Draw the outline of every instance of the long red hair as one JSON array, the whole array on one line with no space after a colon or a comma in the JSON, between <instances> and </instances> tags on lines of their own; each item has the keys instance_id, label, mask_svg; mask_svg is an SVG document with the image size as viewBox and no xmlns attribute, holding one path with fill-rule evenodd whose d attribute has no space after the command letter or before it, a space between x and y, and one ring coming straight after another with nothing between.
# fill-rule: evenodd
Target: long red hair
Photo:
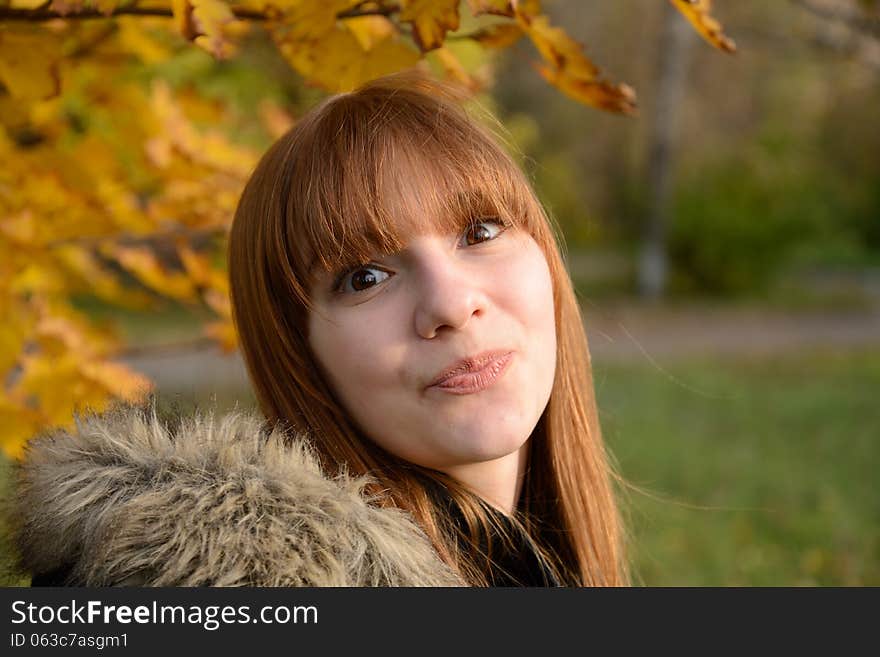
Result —
<instances>
[{"instance_id":1,"label":"long red hair","mask_svg":"<svg viewBox=\"0 0 880 657\"><path fill-rule=\"evenodd\" d=\"M580 585L618 585L627 584L622 525L612 485L614 478L602 441L595 404L589 351L577 300L557 242L557 233L520 169L500 145L491 131L468 114L458 89L412 72L378 79L353 92L330 97L304 116L265 153L249 180L238 205L229 241L229 265L233 311L243 354L259 404L268 421L285 423L291 430L309 435L329 473L371 474L377 503L394 505L410 512L432 541L441 557L473 585L486 584L484 558L453 537L444 511L430 492L438 483L458 502L473 533L490 523L485 509L462 484L443 474L402 461L363 436L324 379L308 345L307 316L312 309L309 292L314 270L334 270L404 248L408 231L402 228L395 183L400 176L416 177L423 212L406 220L429 222L438 230L457 230L473 216L498 215L529 233L544 252L553 281L557 334L557 368L550 400L531 438L529 464L515 517L529 531L541 526L541 548L563 582Z\"/></svg>"}]
</instances>

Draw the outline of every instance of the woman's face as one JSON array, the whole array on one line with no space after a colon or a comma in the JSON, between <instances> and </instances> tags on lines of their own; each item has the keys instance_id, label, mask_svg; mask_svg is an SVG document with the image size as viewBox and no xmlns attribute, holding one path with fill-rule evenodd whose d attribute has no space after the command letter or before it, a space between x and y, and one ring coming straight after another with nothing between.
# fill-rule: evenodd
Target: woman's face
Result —
<instances>
[{"instance_id":1,"label":"woman's face","mask_svg":"<svg viewBox=\"0 0 880 657\"><path fill-rule=\"evenodd\" d=\"M358 425L373 441L390 452L413 463L442 471L497 459L519 450L526 442L547 405L555 376L556 338L551 276L541 248L527 233L491 219L479 221L460 234L414 234L404 250L348 272L319 276L311 292L317 309L309 315L309 342L333 389ZM437 384L445 372L452 376Z\"/></svg>"}]
</instances>

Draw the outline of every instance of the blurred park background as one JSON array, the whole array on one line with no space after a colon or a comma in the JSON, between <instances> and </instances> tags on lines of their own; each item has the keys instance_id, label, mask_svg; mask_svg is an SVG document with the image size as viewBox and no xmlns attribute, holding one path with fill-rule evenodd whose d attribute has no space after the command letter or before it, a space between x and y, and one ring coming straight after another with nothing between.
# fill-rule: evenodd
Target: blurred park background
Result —
<instances>
[{"instance_id":1,"label":"blurred park background","mask_svg":"<svg viewBox=\"0 0 880 657\"><path fill-rule=\"evenodd\" d=\"M880 162L880 3L851 0L717 0L713 11L739 49L732 56L709 47L666 2L546 0L543 8L615 81L626 81L638 94L638 114L625 117L586 107L549 86L534 70L535 50L526 40L493 54L462 44L455 51L463 66L490 81L478 100L496 115L546 207L562 231L590 340L596 389L605 438L621 473L634 486L622 492L630 528L634 580L642 585L880 585ZM277 133L324 95L293 72L258 29L249 33L236 57L221 63L193 47L129 67L126 82L147 87L161 80L172 96L198 95L208 105L189 104L189 119L198 130L221 130L236 146L260 153ZM163 404L227 408L255 405L238 353L224 353L202 332L217 310L203 303L165 303L124 310L87 291L76 296L76 308L99 324L116 326L126 345L119 360L152 380ZM72 95L67 102L79 120L111 123ZM27 582L5 567L6 584Z\"/></svg>"}]
</instances>

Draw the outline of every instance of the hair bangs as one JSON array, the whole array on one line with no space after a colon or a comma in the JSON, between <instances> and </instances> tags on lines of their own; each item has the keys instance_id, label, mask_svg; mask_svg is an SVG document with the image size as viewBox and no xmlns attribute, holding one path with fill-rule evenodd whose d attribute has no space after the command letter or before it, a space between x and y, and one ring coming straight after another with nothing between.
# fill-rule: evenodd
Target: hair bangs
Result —
<instances>
[{"instance_id":1,"label":"hair bangs","mask_svg":"<svg viewBox=\"0 0 880 657\"><path fill-rule=\"evenodd\" d=\"M389 112L389 103L406 103L407 99L393 96L379 110L348 95L335 100L344 108L327 107L327 125L342 121L315 162L311 163L307 177L311 183L291 219L300 262L305 263L303 283L307 289L317 274L339 271L401 251L415 235L432 232L447 234L461 232L480 219L496 218L506 226L523 228L537 239L546 225L522 172L494 141L463 114L438 106Z\"/></svg>"}]
</instances>

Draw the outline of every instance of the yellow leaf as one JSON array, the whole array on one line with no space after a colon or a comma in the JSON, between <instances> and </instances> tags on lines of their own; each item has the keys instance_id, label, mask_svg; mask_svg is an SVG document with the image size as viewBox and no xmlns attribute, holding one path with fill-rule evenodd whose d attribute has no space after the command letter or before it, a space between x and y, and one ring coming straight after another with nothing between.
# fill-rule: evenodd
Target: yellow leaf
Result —
<instances>
[{"instance_id":1,"label":"yellow leaf","mask_svg":"<svg viewBox=\"0 0 880 657\"><path fill-rule=\"evenodd\" d=\"M311 41L320 38L338 27L337 22L337 15L362 4L361 0L326 0L322 1L308 0L285 0L281 2L267 3L267 5L277 7L280 12L280 16L271 16L276 30L280 29L284 41L294 42Z\"/></svg>"},{"instance_id":2,"label":"yellow leaf","mask_svg":"<svg viewBox=\"0 0 880 657\"><path fill-rule=\"evenodd\" d=\"M84 283L89 292L102 299L113 303L118 306L133 309L145 308L150 302L150 298L140 291L129 289L122 285L118 279L99 264L98 260L89 249L76 245L60 245L54 248L55 254L62 266Z\"/></svg>"},{"instance_id":3,"label":"yellow leaf","mask_svg":"<svg viewBox=\"0 0 880 657\"><path fill-rule=\"evenodd\" d=\"M40 7L45 4L46 0L10 0L9 7L13 9L25 9L29 10L36 9Z\"/></svg>"},{"instance_id":4,"label":"yellow leaf","mask_svg":"<svg viewBox=\"0 0 880 657\"><path fill-rule=\"evenodd\" d=\"M83 9L86 0L51 0L50 9L57 12L63 16L69 14L77 12Z\"/></svg>"},{"instance_id":5,"label":"yellow leaf","mask_svg":"<svg viewBox=\"0 0 880 657\"><path fill-rule=\"evenodd\" d=\"M0 127L5 128L11 134L16 133L27 127L30 120L30 109L29 104L25 99L14 97L7 93L0 95ZM4 131L0 129L0 135Z\"/></svg>"},{"instance_id":6,"label":"yellow leaf","mask_svg":"<svg viewBox=\"0 0 880 657\"><path fill-rule=\"evenodd\" d=\"M171 4L173 19L173 23L176 31L187 40L191 40L196 36L196 32L192 17L192 6L189 0L171 0Z\"/></svg>"},{"instance_id":7,"label":"yellow leaf","mask_svg":"<svg viewBox=\"0 0 880 657\"><path fill-rule=\"evenodd\" d=\"M0 388L0 447L10 459L19 459L23 454L25 445L28 439L38 432L41 427L41 418L39 413L12 399Z\"/></svg>"},{"instance_id":8,"label":"yellow leaf","mask_svg":"<svg viewBox=\"0 0 880 657\"><path fill-rule=\"evenodd\" d=\"M119 16L115 20L118 30L117 38L126 51L133 54L146 64L154 64L164 61L172 55L172 50L157 38L153 38L149 30L144 29L141 17L131 16Z\"/></svg>"},{"instance_id":9,"label":"yellow leaf","mask_svg":"<svg viewBox=\"0 0 880 657\"><path fill-rule=\"evenodd\" d=\"M614 84L603 79L586 80L577 78L567 75L564 71L554 70L547 67L538 67L539 72L550 83L572 99L607 111L625 114L634 114L636 105L635 91L626 84Z\"/></svg>"},{"instance_id":10,"label":"yellow leaf","mask_svg":"<svg viewBox=\"0 0 880 657\"><path fill-rule=\"evenodd\" d=\"M458 59L446 46L435 49L431 54L436 57L446 74L447 78L454 80L475 93L482 89L482 85L466 71Z\"/></svg>"},{"instance_id":11,"label":"yellow leaf","mask_svg":"<svg viewBox=\"0 0 880 657\"><path fill-rule=\"evenodd\" d=\"M33 246L38 242L36 222L34 218L34 214L29 208L21 212L0 218L0 233L16 246Z\"/></svg>"},{"instance_id":12,"label":"yellow leaf","mask_svg":"<svg viewBox=\"0 0 880 657\"><path fill-rule=\"evenodd\" d=\"M258 157L248 149L232 145L227 138L217 133L200 134L185 115L181 106L173 96L167 83L157 80L153 85L150 102L154 114L160 126L161 133L146 142L145 150L150 161L157 167L166 168L173 163L172 153L176 152L193 162L246 177ZM203 179L195 184L204 193L205 187ZM173 185L173 180L166 189Z\"/></svg>"},{"instance_id":13,"label":"yellow leaf","mask_svg":"<svg viewBox=\"0 0 880 657\"><path fill-rule=\"evenodd\" d=\"M192 41L218 59L228 58L233 52L233 46L230 38L230 29L237 21L228 3L224 0L172 0L172 11L176 30L185 38Z\"/></svg>"},{"instance_id":14,"label":"yellow leaf","mask_svg":"<svg viewBox=\"0 0 880 657\"><path fill-rule=\"evenodd\" d=\"M435 49L441 46L445 38L447 31L456 31L459 26L459 14L458 10L459 0L402 0L402 7L399 17L401 21L413 23L413 38L423 52Z\"/></svg>"},{"instance_id":15,"label":"yellow leaf","mask_svg":"<svg viewBox=\"0 0 880 657\"><path fill-rule=\"evenodd\" d=\"M71 420L76 398L81 398L86 388L78 369L79 362L77 356L70 351L51 355L40 354L28 356L22 359L22 374L13 391L15 395L29 400L40 411L44 423L50 425L66 424Z\"/></svg>"},{"instance_id":16,"label":"yellow leaf","mask_svg":"<svg viewBox=\"0 0 880 657\"><path fill-rule=\"evenodd\" d=\"M296 41L282 40L278 43L282 53L292 66L313 83L331 91L348 91L372 79L414 66L421 57L418 52L397 38L390 38L375 44L368 52L364 51L357 39L346 27L334 29L315 41Z\"/></svg>"},{"instance_id":17,"label":"yellow leaf","mask_svg":"<svg viewBox=\"0 0 880 657\"><path fill-rule=\"evenodd\" d=\"M513 16L513 3L509 0L467 0L471 8L471 13L475 16L481 16L484 14L492 14L496 16Z\"/></svg>"},{"instance_id":18,"label":"yellow leaf","mask_svg":"<svg viewBox=\"0 0 880 657\"><path fill-rule=\"evenodd\" d=\"M474 17L487 14L511 17L514 15L513 3L509 0L467 0Z\"/></svg>"},{"instance_id":19,"label":"yellow leaf","mask_svg":"<svg viewBox=\"0 0 880 657\"><path fill-rule=\"evenodd\" d=\"M22 294L55 294L63 292L66 288L67 282L60 272L55 269L47 267L45 263L35 261L27 264L10 280L10 287L14 292Z\"/></svg>"},{"instance_id":20,"label":"yellow leaf","mask_svg":"<svg viewBox=\"0 0 880 657\"><path fill-rule=\"evenodd\" d=\"M41 318L36 327L36 332L44 348L51 350L66 350L83 354L89 350L86 344L85 336L80 327L68 318L55 316L46 316Z\"/></svg>"},{"instance_id":21,"label":"yellow leaf","mask_svg":"<svg viewBox=\"0 0 880 657\"><path fill-rule=\"evenodd\" d=\"M115 259L126 269L132 273L143 283L160 294L183 301L193 301L195 296L195 289L191 280L185 275L179 272L168 272L159 261L155 253L147 247L127 247L120 245L111 245L104 248L106 255Z\"/></svg>"},{"instance_id":22,"label":"yellow leaf","mask_svg":"<svg viewBox=\"0 0 880 657\"><path fill-rule=\"evenodd\" d=\"M136 198L133 192L121 182L106 178L99 178L95 184L95 194L113 220L115 224L135 234L145 234L156 228L146 215L140 209Z\"/></svg>"},{"instance_id":23,"label":"yellow leaf","mask_svg":"<svg viewBox=\"0 0 880 657\"><path fill-rule=\"evenodd\" d=\"M682 13L704 39L718 49L731 53L736 52L736 46L733 40L726 36L720 23L710 15L712 4L711 0L670 0L675 7Z\"/></svg>"},{"instance_id":24,"label":"yellow leaf","mask_svg":"<svg viewBox=\"0 0 880 657\"><path fill-rule=\"evenodd\" d=\"M231 303L228 291L228 286L222 288L208 289L203 296L207 304L220 316L226 318L231 318Z\"/></svg>"},{"instance_id":25,"label":"yellow leaf","mask_svg":"<svg viewBox=\"0 0 880 657\"><path fill-rule=\"evenodd\" d=\"M296 123L290 113L289 113L271 99L267 98L261 101L258 107L258 113L262 124L272 138L277 139L287 132Z\"/></svg>"},{"instance_id":26,"label":"yellow leaf","mask_svg":"<svg viewBox=\"0 0 880 657\"><path fill-rule=\"evenodd\" d=\"M238 346L238 340L234 325L231 321L218 321L206 325L204 331L205 335L214 339L218 342L222 350L228 354L236 350Z\"/></svg>"},{"instance_id":27,"label":"yellow leaf","mask_svg":"<svg viewBox=\"0 0 880 657\"><path fill-rule=\"evenodd\" d=\"M519 3L515 6L517 23L529 37L547 64L537 68L546 80L577 101L610 111L629 114L635 113L635 92L626 84L614 84L603 78L599 70L583 53L583 46L565 33L562 29L552 26L546 16L527 13Z\"/></svg>"},{"instance_id":28,"label":"yellow leaf","mask_svg":"<svg viewBox=\"0 0 880 657\"><path fill-rule=\"evenodd\" d=\"M0 300L0 312L4 318L0 325L0 380L4 380L8 372L17 362L26 342L32 334L34 325L36 320L31 309L25 302L10 295L4 292Z\"/></svg>"},{"instance_id":29,"label":"yellow leaf","mask_svg":"<svg viewBox=\"0 0 880 657\"><path fill-rule=\"evenodd\" d=\"M196 38L195 43L218 58L228 57L231 53L231 45L228 40L225 31L227 24L235 22L235 17L227 3L222 0L190 0L193 7L192 19L201 36Z\"/></svg>"},{"instance_id":30,"label":"yellow leaf","mask_svg":"<svg viewBox=\"0 0 880 657\"><path fill-rule=\"evenodd\" d=\"M530 38L546 62L556 69L565 68L569 76L576 78L591 79L598 75L599 69L583 54L583 45L579 43L566 34L562 29L551 25L548 18L543 15L533 16L517 11L518 23Z\"/></svg>"},{"instance_id":31,"label":"yellow leaf","mask_svg":"<svg viewBox=\"0 0 880 657\"><path fill-rule=\"evenodd\" d=\"M499 23L481 29L472 34L470 38L484 46L489 48L502 49L511 46L523 36L523 32L519 25L512 23Z\"/></svg>"},{"instance_id":32,"label":"yellow leaf","mask_svg":"<svg viewBox=\"0 0 880 657\"><path fill-rule=\"evenodd\" d=\"M153 387L152 382L146 377L121 364L110 361L98 361L82 363L81 371L85 377L102 388L104 392L111 396L132 402L140 401Z\"/></svg>"},{"instance_id":33,"label":"yellow leaf","mask_svg":"<svg viewBox=\"0 0 880 657\"><path fill-rule=\"evenodd\" d=\"M396 26L384 16L372 15L346 19L345 25L349 31L351 31L364 51L369 51L375 45L397 33Z\"/></svg>"},{"instance_id":34,"label":"yellow leaf","mask_svg":"<svg viewBox=\"0 0 880 657\"><path fill-rule=\"evenodd\" d=\"M118 6L122 0L94 0L95 5L99 11L106 16L112 15L115 10Z\"/></svg>"},{"instance_id":35,"label":"yellow leaf","mask_svg":"<svg viewBox=\"0 0 880 657\"><path fill-rule=\"evenodd\" d=\"M224 272L213 267L210 258L206 255L195 252L189 245L180 241L177 246L178 255L192 281L201 287L224 291L228 289L227 277Z\"/></svg>"},{"instance_id":36,"label":"yellow leaf","mask_svg":"<svg viewBox=\"0 0 880 657\"><path fill-rule=\"evenodd\" d=\"M74 413L90 410L100 412L105 409L114 396L135 402L148 393L152 386L148 379L114 362L85 358L71 351L49 356L39 354L25 358L22 376L14 391L18 395L33 399L46 424L66 426L72 422Z\"/></svg>"},{"instance_id":37,"label":"yellow leaf","mask_svg":"<svg viewBox=\"0 0 880 657\"><path fill-rule=\"evenodd\" d=\"M34 345L39 347L41 353L48 357L60 356L67 352L71 352L84 359L95 359L105 357L118 350L119 342L113 330L109 327L88 319L76 311L63 299L46 299L36 304L39 317L33 330Z\"/></svg>"},{"instance_id":38,"label":"yellow leaf","mask_svg":"<svg viewBox=\"0 0 880 657\"><path fill-rule=\"evenodd\" d=\"M14 97L32 100L44 99L58 95L61 89L58 67L61 57L60 40L51 33L39 28L20 31L13 31L9 29L0 29L0 80Z\"/></svg>"}]
</instances>

